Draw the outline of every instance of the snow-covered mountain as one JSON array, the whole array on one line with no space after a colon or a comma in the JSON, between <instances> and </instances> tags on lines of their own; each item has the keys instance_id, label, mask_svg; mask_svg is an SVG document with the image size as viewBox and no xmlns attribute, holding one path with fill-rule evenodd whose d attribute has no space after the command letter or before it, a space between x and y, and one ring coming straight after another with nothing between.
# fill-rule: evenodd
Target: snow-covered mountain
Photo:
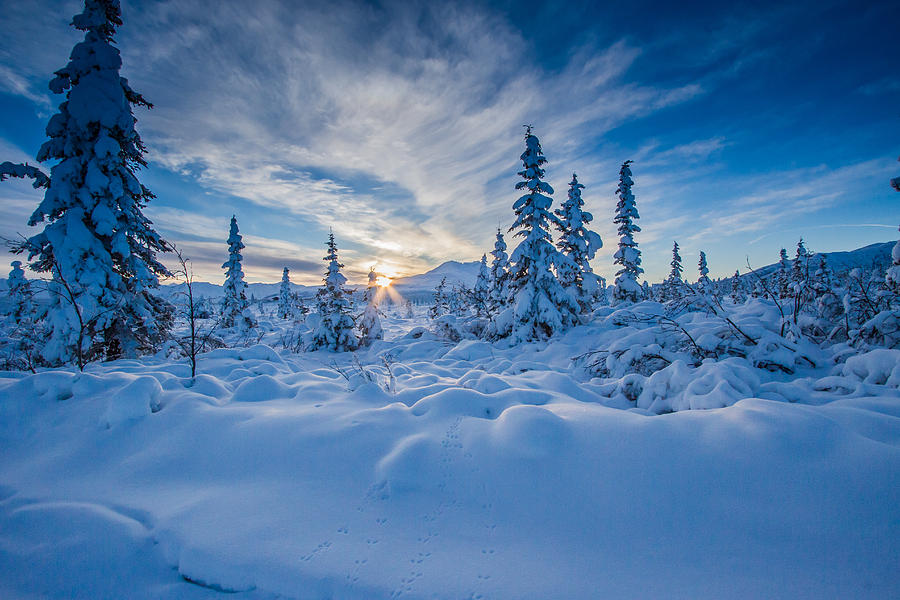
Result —
<instances>
[{"instance_id":1,"label":"snow-covered mountain","mask_svg":"<svg viewBox=\"0 0 900 600\"><path fill-rule=\"evenodd\" d=\"M892 262L891 253L896 241L889 241L869 245L850 251L828 252L814 252L815 255L822 254L826 255L826 262L833 272L840 273L856 268L885 270ZM753 267L757 274L763 276L767 276L777 270L779 264L776 262L759 268ZM814 257L812 265L818 266L818 259ZM739 270L746 276L746 267ZM789 257L793 252L789 251Z\"/></svg>"},{"instance_id":2,"label":"snow-covered mountain","mask_svg":"<svg viewBox=\"0 0 900 600\"><path fill-rule=\"evenodd\" d=\"M445 276L449 286L462 284L470 288L474 283L479 269L480 261L464 262L448 261L425 273L396 279L392 284L396 287L410 290L417 289L424 289L433 290Z\"/></svg>"},{"instance_id":3,"label":"snow-covered mountain","mask_svg":"<svg viewBox=\"0 0 900 600\"><path fill-rule=\"evenodd\" d=\"M466 262L448 261L427 272L394 280L392 286L405 298L416 300L421 296L430 296L433 290L446 275L448 286L463 284L470 287L473 285L478 272L479 261ZM247 296L259 299L275 296L279 293L280 283L249 283L247 287ZM194 282L194 295L211 298L219 298L223 296L223 285L207 282ZM292 290L304 297L315 296L318 286L291 284ZM172 297L183 291L183 284L168 284L160 286L161 294L165 297Z\"/></svg>"}]
</instances>

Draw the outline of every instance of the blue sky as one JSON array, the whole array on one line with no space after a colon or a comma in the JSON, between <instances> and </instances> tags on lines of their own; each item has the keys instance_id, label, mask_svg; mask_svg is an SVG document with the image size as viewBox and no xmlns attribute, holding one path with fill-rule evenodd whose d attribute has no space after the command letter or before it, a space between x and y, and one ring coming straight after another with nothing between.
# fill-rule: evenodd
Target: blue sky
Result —
<instances>
[{"instance_id":1,"label":"blue sky","mask_svg":"<svg viewBox=\"0 0 900 600\"><path fill-rule=\"evenodd\" d=\"M151 164L139 177L159 196L145 211L165 236L193 258L199 279L221 281L230 215L236 213L246 245L244 268L249 281L277 281L285 264L299 284L319 281L327 229L333 227L352 281L360 281L373 263L391 276L421 272L449 259L474 260L492 248L495 227L511 223L524 122L533 124L548 159L548 179L561 203L573 170L587 187L583 195L605 246L593 264L602 275L613 275L615 185L620 162L631 158L642 231L638 238L648 278L655 282L667 273L672 240L678 240L691 279L699 250L705 250L715 277L774 261L781 246L793 248L801 235L811 250L829 252L897 238L900 196L889 187L888 179L900 175L900 46L895 39L900 7L896 2L723 3L613 2L393 3L186 0L154 2L123 1L124 24L117 37L129 82L156 106L136 112ZM0 0L0 160L34 160L48 118L60 100L46 88L53 71L63 66L80 33L68 26L79 2ZM40 196L22 181L0 184L0 236L28 233L25 222Z\"/></svg>"}]
</instances>

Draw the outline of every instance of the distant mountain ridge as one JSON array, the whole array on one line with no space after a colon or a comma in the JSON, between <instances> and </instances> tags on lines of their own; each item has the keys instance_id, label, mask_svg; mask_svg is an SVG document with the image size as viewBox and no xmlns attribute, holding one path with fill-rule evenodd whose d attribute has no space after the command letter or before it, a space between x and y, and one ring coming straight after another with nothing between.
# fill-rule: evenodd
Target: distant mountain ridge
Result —
<instances>
[{"instance_id":1,"label":"distant mountain ridge","mask_svg":"<svg viewBox=\"0 0 900 600\"><path fill-rule=\"evenodd\" d=\"M402 296L420 302L433 291L443 277L447 277L447 284L449 288L460 285L473 286L479 269L480 261L463 262L455 261L448 261L426 272L393 280L392 285ZM828 266L835 272L839 273L854 268L877 269L886 269L892 262L891 252L897 241L888 241L869 245L850 251L822 252L814 255L825 254ZM260 299L278 295L281 282L276 283L248 283L247 296ZM194 295L210 298L217 298L223 295L223 285L199 281L194 283ZM183 284L174 283L160 286L161 296L171 297L183 291ZM318 286L291 284L292 290L304 297L312 297L317 290ZM760 276L768 276L778 268L778 262L753 269ZM5 292L7 285L6 278L0 278L0 290ZM740 269L743 277L754 277L744 269Z\"/></svg>"},{"instance_id":2,"label":"distant mountain ridge","mask_svg":"<svg viewBox=\"0 0 900 600\"><path fill-rule=\"evenodd\" d=\"M891 253L896 241L875 243L850 251L826 252L813 252L812 267L818 267L818 256L825 255L826 263L831 270L836 273L844 272L854 268L873 269L877 268L883 270L892 264L892 258ZM780 263L776 262L759 268L753 267L756 274L762 276L767 276L773 273L778 269ZM746 269L740 269L743 277L752 276ZM793 258L789 258L789 264L793 263Z\"/></svg>"}]
</instances>

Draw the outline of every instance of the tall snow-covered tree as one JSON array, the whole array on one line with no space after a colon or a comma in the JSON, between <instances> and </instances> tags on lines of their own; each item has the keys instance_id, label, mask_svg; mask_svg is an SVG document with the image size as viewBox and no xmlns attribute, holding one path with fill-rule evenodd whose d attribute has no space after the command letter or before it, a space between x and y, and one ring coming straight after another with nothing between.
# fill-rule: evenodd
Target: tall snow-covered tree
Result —
<instances>
[{"instance_id":1,"label":"tall snow-covered tree","mask_svg":"<svg viewBox=\"0 0 900 600\"><path fill-rule=\"evenodd\" d=\"M490 278L487 266L486 255L483 255L481 261L475 283L470 295L472 307L478 316L485 316L489 314L490 288Z\"/></svg>"},{"instance_id":2,"label":"tall snow-covered tree","mask_svg":"<svg viewBox=\"0 0 900 600\"><path fill-rule=\"evenodd\" d=\"M630 167L632 161L628 160L623 163L619 173L620 177L617 192L618 199L614 221L618 226L619 243L617 251L614 255L614 263L621 266L616 275L614 297L617 302L638 302L642 296L642 288L637 282L638 277L644 272L641 266L641 254L637 243L634 239L634 234L642 230L633 222L639 218L634 196L631 190L633 184L632 173Z\"/></svg>"},{"instance_id":3,"label":"tall snow-covered tree","mask_svg":"<svg viewBox=\"0 0 900 600\"><path fill-rule=\"evenodd\" d=\"M375 341L383 338L383 331L380 319L377 302L378 298L378 286L377 282L378 276L373 266L368 274L368 280L364 298L366 302L365 308L359 322L360 338L360 344L364 346L369 346Z\"/></svg>"},{"instance_id":4,"label":"tall snow-covered tree","mask_svg":"<svg viewBox=\"0 0 900 600\"><path fill-rule=\"evenodd\" d=\"M324 277L324 286L317 292L317 301L319 324L312 336L311 349L323 348L338 352L355 350L360 344L354 333L354 321L350 313L350 302L344 286L346 278L340 271L343 266L338 259L338 251L332 231L326 244L327 252L323 260L328 263Z\"/></svg>"},{"instance_id":5,"label":"tall snow-covered tree","mask_svg":"<svg viewBox=\"0 0 900 600\"><path fill-rule=\"evenodd\" d=\"M229 251L229 258L221 267L225 269L224 296L222 302L222 318L224 327L231 327L244 322L243 314L249 305L246 295L246 284L243 279L241 250L245 248L238 227L236 217L232 216L229 236L227 240Z\"/></svg>"},{"instance_id":6,"label":"tall snow-covered tree","mask_svg":"<svg viewBox=\"0 0 900 600\"><path fill-rule=\"evenodd\" d=\"M524 168L518 174L524 179L516 184L516 189L528 191L512 205L517 219L509 229L523 239L511 255L510 282L510 307L495 318L493 334L502 337L510 335L515 343L534 340L542 340L578 322L580 308L575 300L560 283L552 269L569 260L557 251L551 241L550 226L561 227L562 223L550 210L552 187L542 180L545 173L542 167L546 162L539 140L532 132L530 126L526 129L525 150L520 157Z\"/></svg>"},{"instance_id":7,"label":"tall snow-covered tree","mask_svg":"<svg viewBox=\"0 0 900 600\"><path fill-rule=\"evenodd\" d=\"M146 165L144 146L135 128L134 106L152 107L119 73L122 63L113 35L122 23L119 0L85 0L84 11L73 17L72 25L86 35L72 50L68 64L56 72L49 85L52 92L67 96L46 126L47 138L36 156L39 163L53 162L49 177L29 165L0 164L0 180L8 175L34 177L36 187L45 188L44 198L27 223L33 227L45 222L43 230L23 243L19 249L27 252L32 270L51 274L50 301L46 315L46 341L43 351L46 363L59 364L75 360L82 366L91 359L131 356L150 349L163 338L172 320L171 305L151 294L161 276L170 274L155 255L168 250L168 245L154 230L142 210L154 196L136 177L137 170Z\"/></svg>"},{"instance_id":8,"label":"tall snow-covered tree","mask_svg":"<svg viewBox=\"0 0 900 600\"><path fill-rule=\"evenodd\" d=\"M558 249L569 260L561 262L557 268L557 275L561 283L575 298L583 312L587 312L596 298L600 287L599 277L594 274L589 262L602 246L602 240L596 232L587 229L587 225L593 220L592 214L583 210L584 202L582 198L582 191L585 186L577 181L577 176L574 172L569 187L567 201L554 213L560 218L559 230L561 234L557 244Z\"/></svg>"},{"instance_id":9,"label":"tall snow-covered tree","mask_svg":"<svg viewBox=\"0 0 900 600\"><path fill-rule=\"evenodd\" d=\"M494 249L491 253L493 257L491 268L490 310L492 314L499 313L508 301L508 288L507 284L509 275L508 273L509 265L508 263L507 246L500 228L497 231Z\"/></svg>"},{"instance_id":10,"label":"tall snow-covered tree","mask_svg":"<svg viewBox=\"0 0 900 600\"><path fill-rule=\"evenodd\" d=\"M276 314L279 318L286 319L290 318L293 314L294 310L293 294L291 290L291 285L288 267L284 267L279 293L279 301Z\"/></svg>"}]
</instances>

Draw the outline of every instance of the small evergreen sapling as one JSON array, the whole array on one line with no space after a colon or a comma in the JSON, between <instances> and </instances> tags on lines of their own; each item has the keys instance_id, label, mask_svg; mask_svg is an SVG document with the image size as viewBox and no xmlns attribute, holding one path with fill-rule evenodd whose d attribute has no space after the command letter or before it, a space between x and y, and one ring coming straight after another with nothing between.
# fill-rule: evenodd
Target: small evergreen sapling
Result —
<instances>
[{"instance_id":1,"label":"small evergreen sapling","mask_svg":"<svg viewBox=\"0 0 900 600\"><path fill-rule=\"evenodd\" d=\"M32 299L33 294L30 282L26 279L24 271L21 267L22 262L17 260L11 262L12 269L7 280L7 284L9 308L8 314L17 325L25 319L29 319L33 317L34 309Z\"/></svg>"},{"instance_id":2,"label":"small evergreen sapling","mask_svg":"<svg viewBox=\"0 0 900 600\"><path fill-rule=\"evenodd\" d=\"M787 254L786 249L782 248L780 251L779 265L775 277L775 287L777 295L781 299L785 299L791 297L789 268L788 265L789 260Z\"/></svg>"},{"instance_id":3,"label":"small evergreen sapling","mask_svg":"<svg viewBox=\"0 0 900 600\"><path fill-rule=\"evenodd\" d=\"M698 291L702 294L710 294L714 292L713 284L708 275L709 273L706 255L704 251L700 251L699 255L698 268L699 275L697 283Z\"/></svg>"},{"instance_id":4,"label":"small evergreen sapling","mask_svg":"<svg viewBox=\"0 0 900 600\"><path fill-rule=\"evenodd\" d=\"M743 303L745 298L742 281L738 270L737 269L731 279L731 301L736 305Z\"/></svg>"},{"instance_id":5,"label":"small evergreen sapling","mask_svg":"<svg viewBox=\"0 0 900 600\"><path fill-rule=\"evenodd\" d=\"M682 258L679 253L679 246L676 240L673 243L672 258L670 265L671 268L670 273L663 285L662 292L664 301L677 301L683 298L682 289L683 283L682 275L683 271Z\"/></svg>"},{"instance_id":6,"label":"small evergreen sapling","mask_svg":"<svg viewBox=\"0 0 900 600\"><path fill-rule=\"evenodd\" d=\"M489 312L490 291L489 274L487 266L486 255L483 255L481 261L475 283L470 295L472 308L474 309L477 316L487 316Z\"/></svg>"},{"instance_id":7,"label":"small evergreen sapling","mask_svg":"<svg viewBox=\"0 0 900 600\"><path fill-rule=\"evenodd\" d=\"M446 287L447 284L446 277L442 277L441 281L435 289L433 296L433 305L428 309L428 314L431 319L436 319L449 312L450 308Z\"/></svg>"},{"instance_id":8,"label":"small evergreen sapling","mask_svg":"<svg viewBox=\"0 0 900 600\"><path fill-rule=\"evenodd\" d=\"M8 309L6 319L5 336L0 337L0 369L19 370L28 370L34 372L40 362L40 349L42 345L42 333L32 299L33 291L30 283L25 277L20 261L11 261L12 269L7 280L8 292Z\"/></svg>"},{"instance_id":9,"label":"small evergreen sapling","mask_svg":"<svg viewBox=\"0 0 900 600\"><path fill-rule=\"evenodd\" d=\"M490 310L492 314L497 314L507 305L508 299L508 270L509 266L508 262L507 247L501 230L498 227L497 231L494 249L491 253L493 257L491 268L490 281L491 285L490 294Z\"/></svg>"},{"instance_id":10,"label":"small evergreen sapling","mask_svg":"<svg viewBox=\"0 0 900 600\"><path fill-rule=\"evenodd\" d=\"M367 347L377 340L383 339L383 332L379 314L378 303L378 289L377 280L378 276L373 267L369 271L367 286L364 297L366 304L364 311L360 319L359 325L360 335L360 344Z\"/></svg>"}]
</instances>

